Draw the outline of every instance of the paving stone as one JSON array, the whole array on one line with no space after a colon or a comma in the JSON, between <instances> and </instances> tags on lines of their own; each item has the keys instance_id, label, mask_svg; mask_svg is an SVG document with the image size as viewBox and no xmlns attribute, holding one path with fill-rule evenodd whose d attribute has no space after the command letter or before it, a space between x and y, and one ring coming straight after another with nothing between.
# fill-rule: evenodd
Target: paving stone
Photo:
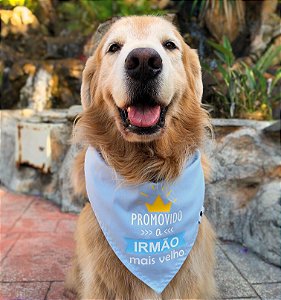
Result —
<instances>
[{"instance_id":1,"label":"paving stone","mask_svg":"<svg viewBox=\"0 0 281 300\"><path fill-rule=\"evenodd\" d=\"M12 232L54 232L58 225L58 221L62 218L66 218L71 220L76 218L76 215L62 213L57 206L38 197L34 197L34 201L31 204L16 222L13 227L9 228ZM10 215L15 213L7 211L7 218L10 219Z\"/></svg>"},{"instance_id":2,"label":"paving stone","mask_svg":"<svg viewBox=\"0 0 281 300\"><path fill-rule=\"evenodd\" d=\"M34 217L48 219L59 219L65 216L67 216L67 218L71 218L71 214L66 214L61 212L58 206L41 198L37 198L36 201L33 202L23 216L31 218Z\"/></svg>"},{"instance_id":3,"label":"paving stone","mask_svg":"<svg viewBox=\"0 0 281 300\"><path fill-rule=\"evenodd\" d=\"M1 188L0 191L0 200L2 200L3 196L8 192L3 188Z\"/></svg>"},{"instance_id":4,"label":"paving stone","mask_svg":"<svg viewBox=\"0 0 281 300\"><path fill-rule=\"evenodd\" d=\"M63 220L60 220L56 229L55 232L63 232L74 233L76 226L76 221L75 221L72 219L67 219Z\"/></svg>"},{"instance_id":5,"label":"paving stone","mask_svg":"<svg viewBox=\"0 0 281 300\"><path fill-rule=\"evenodd\" d=\"M5 193L5 194L1 196L1 212L0 216L1 224L1 231L2 233L9 232L13 227L17 220L21 217L24 212L34 200L34 197L30 196L18 195L17 194Z\"/></svg>"},{"instance_id":6,"label":"paving stone","mask_svg":"<svg viewBox=\"0 0 281 300\"><path fill-rule=\"evenodd\" d=\"M47 300L64 300L69 299L65 296L64 295L64 282L52 282L51 285L50 289L47 295Z\"/></svg>"},{"instance_id":7,"label":"paving stone","mask_svg":"<svg viewBox=\"0 0 281 300\"><path fill-rule=\"evenodd\" d=\"M44 300L50 284L49 282L27 282L25 283L0 283L0 299L3 300L21 299L28 300L26 299L33 300Z\"/></svg>"},{"instance_id":8,"label":"paving stone","mask_svg":"<svg viewBox=\"0 0 281 300\"><path fill-rule=\"evenodd\" d=\"M14 220L12 220L7 216L0 216L0 229L1 233L5 233L9 232L11 228L12 228L14 224Z\"/></svg>"},{"instance_id":9,"label":"paving stone","mask_svg":"<svg viewBox=\"0 0 281 300\"><path fill-rule=\"evenodd\" d=\"M9 282L20 281L59 281L64 280L65 273L71 262L71 258L73 254L74 245L73 236L72 234L37 233L32 233L28 234L23 234L21 238L16 243L13 248L9 253L8 257L3 262L1 268L0 280Z\"/></svg>"},{"instance_id":10,"label":"paving stone","mask_svg":"<svg viewBox=\"0 0 281 300\"><path fill-rule=\"evenodd\" d=\"M33 196L21 195L13 193L8 192L3 194L2 194L0 198L1 200L1 211L5 213L5 214L8 213L21 212L25 211L28 206L37 198Z\"/></svg>"},{"instance_id":11,"label":"paving stone","mask_svg":"<svg viewBox=\"0 0 281 300\"><path fill-rule=\"evenodd\" d=\"M17 233L12 233L2 234L1 232L0 249L0 261L2 261L6 256L8 252L12 247L15 243L19 237L19 234Z\"/></svg>"},{"instance_id":12,"label":"paving stone","mask_svg":"<svg viewBox=\"0 0 281 300\"><path fill-rule=\"evenodd\" d=\"M281 284L280 282L278 283L273 283L257 284L252 285L262 299L267 300L276 300L281 299Z\"/></svg>"},{"instance_id":13,"label":"paving stone","mask_svg":"<svg viewBox=\"0 0 281 300\"><path fill-rule=\"evenodd\" d=\"M227 255L240 271L247 280L251 283L264 283L281 282L281 268L278 267L271 264L267 263L260 258L252 252L246 248L238 244L232 243L221 242L220 245Z\"/></svg>"},{"instance_id":14,"label":"paving stone","mask_svg":"<svg viewBox=\"0 0 281 300\"><path fill-rule=\"evenodd\" d=\"M236 297L234 298L223 298L223 300L260 300L260 297L246 297L248 298L242 297L237 297L239 298Z\"/></svg>"},{"instance_id":15,"label":"paving stone","mask_svg":"<svg viewBox=\"0 0 281 300\"><path fill-rule=\"evenodd\" d=\"M217 259L217 263L215 271L215 276L217 283L221 299L238 298L242 298L257 297L255 292L248 283L239 273L233 265L227 258L218 246L216 250Z\"/></svg>"},{"instance_id":16,"label":"paving stone","mask_svg":"<svg viewBox=\"0 0 281 300\"><path fill-rule=\"evenodd\" d=\"M36 232L54 232L56 227L57 227L58 220L54 219L52 220L44 218L32 217L34 218L28 218L24 216L22 216L16 223L10 231L13 232L17 233Z\"/></svg>"}]
</instances>

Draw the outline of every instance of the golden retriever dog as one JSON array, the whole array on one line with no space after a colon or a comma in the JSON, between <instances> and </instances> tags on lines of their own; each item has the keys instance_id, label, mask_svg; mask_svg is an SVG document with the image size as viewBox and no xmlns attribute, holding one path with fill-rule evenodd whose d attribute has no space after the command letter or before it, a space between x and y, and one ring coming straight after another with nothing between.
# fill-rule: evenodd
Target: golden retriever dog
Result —
<instances>
[{"instance_id":1,"label":"golden retriever dog","mask_svg":"<svg viewBox=\"0 0 281 300\"><path fill-rule=\"evenodd\" d=\"M188 158L192 156L197 149L201 149L210 125L207 112L202 108L201 99L203 89L200 65L197 53L187 45L175 27L162 17L150 16L123 17L115 22L104 36L94 54L88 59L83 74L81 93L83 111L79 118L75 127L75 137L86 149L79 153L74 165L73 178L75 193L86 196L84 168L85 151L88 146L95 148L105 162L123 178L127 184L141 184L145 182L173 181L179 177ZM125 299L129 300L146 299L211 299L217 296L213 272L215 235L207 218L203 216L194 246L179 270L163 291L159 294L132 274L122 263L110 246L101 229L91 205L87 203L80 214L75 235L76 249L72 267L66 279L66 290L71 291L79 299ZM208 171L208 163L202 153L201 161L206 178Z\"/></svg>"}]
</instances>

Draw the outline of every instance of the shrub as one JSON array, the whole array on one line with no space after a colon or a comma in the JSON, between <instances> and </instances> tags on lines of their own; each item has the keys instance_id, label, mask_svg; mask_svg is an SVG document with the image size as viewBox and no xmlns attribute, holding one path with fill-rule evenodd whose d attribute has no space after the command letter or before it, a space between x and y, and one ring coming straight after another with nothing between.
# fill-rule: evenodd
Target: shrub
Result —
<instances>
[{"instance_id":1,"label":"shrub","mask_svg":"<svg viewBox=\"0 0 281 300\"><path fill-rule=\"evenodd\" d=\"M60 2L58 9L63 18L67 21L67 28L71 30L77 30L81 31L85 34L91 33L98 23L102 22L114 16L140 15L147 14L163 14L163 11L159 10L155 10L152 5L151 1L147 0L138 0L134 1L126 0L116 0L114 1L110 0L96 1L78 0L76 1L64 1Z\"/></svg>"},{"instance_id":2,"label":"shrub","mask_svg":"<svg viewBox=\"0 0 281 300\"><path fill-rule=\"evenodd\" d=\"M208 40L209 45L214 49L214 53L217 58L216 72L205 64L204 67L214 78L217 84L213 88L215 96L218 99L223 111L227 111L229 117L250 117L250 115L258 112L259 118L268 119L272 119L272 105L280 96L274 96L272 92L277 83L281 78L281 67L276 71L274 76L267 76L266 73L272 65L273 59L281 52L281 46L276 48L270 47L260 58L256 63L250 66L243 62L236 62L233 54L231 45L228 39L224 36L222 44L218 44Z\"/></svg>"}]
</instances>

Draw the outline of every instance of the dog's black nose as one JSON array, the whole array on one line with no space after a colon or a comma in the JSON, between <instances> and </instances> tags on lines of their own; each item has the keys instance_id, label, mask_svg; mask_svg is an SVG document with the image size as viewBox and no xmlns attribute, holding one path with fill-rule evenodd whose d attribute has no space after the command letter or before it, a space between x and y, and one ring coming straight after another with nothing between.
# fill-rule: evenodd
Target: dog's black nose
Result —
<instances>
[{"instance_id":1,"label":"dog's black nose","mask_svg":"<svg viewBox=\"0 0 281 300\"><path fill-rule=\"evenodd\" d=\"M125 61L125 68L128 75L130 78L137 80L147 81L156 77L161 72L162 68L162 60L158 52L151 48L136 48L129 53Z\"/></svg>"}]
</instances>

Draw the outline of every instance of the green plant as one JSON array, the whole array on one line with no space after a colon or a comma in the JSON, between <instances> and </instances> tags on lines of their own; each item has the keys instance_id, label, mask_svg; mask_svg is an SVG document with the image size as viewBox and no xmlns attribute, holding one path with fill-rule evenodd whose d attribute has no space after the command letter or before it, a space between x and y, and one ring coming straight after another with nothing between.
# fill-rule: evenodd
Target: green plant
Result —
<instances>
[{"instance_id":1,"label":"green plant","mask_svg":"<svg viewBox=\"0 0 281 300\"><path fill-rule=\"evenodd\" d=\"M266 78L264 74L272 64L272 61L281 50L281 46L275 49L269 48L267 52L260 58L256 64L251 67L246 64L242 62L243 70L242 68L243 73L241 77L240 81L238 81L240 93L240 103L244 111L254 112L260 110L267 118L271 118L272 112L272 105L276 100L280 99L280 95L274 96L272 92L274 88L278 82L281 78L281 67L276 71L274 78Z\"/></svg>"},{"instance_id":2,"label":"green plant","mask_svg":"<svg viewBox=\"0 0 281 300\"><path fill-rule=\"evenodd\" d=\"M59 2L58 9L60 19L64 20L66 28L71 31L79 31L84 34L87 34L93 31L93 30L97 25L98 22L103 21L111 17L112 13L112 1L108 0L98 1L92 1L81 0L77 1L63 1Z\"/></svg>"},{"instance_id":3,"label":"green plant","mask_svg":"<svg viewBox=\"0 0 281 300\"><path fill-rule=\"evenodd\" d=\"M228 111L230 117L239 117L244 116L249 113L253 113L258 111L262 113L263 117L268 119L271 118L272 110L271 108L274 101L278 98L272 94L273 89L281 78L281 69L277 70L274 78L267 78L265 75L266 71L271 67L273 60L281 51L281 46L275 48L272 47L267 50L254 65L250 66L243 62L236 62L233 54L231 45L228 39L224 36L222 44L218 44L211 41L208 42L213 49L217 59L216 76L214 73L208 66L204 65L207 70L214 78L217 84L213 88L215 95L220 101L223 110Z\"/></svg>"},{"instance_id":4,"label":"green plant","mask_svg":"<svg viewBox=\"0 0 281 300\"><path fill-rule=\"evenodd\" d=\"M214 50L214 52L218 59L217 70L222 78L223 82L227 89L226 94L224 91L224 87L219 81L217 77L213 75L213 71L205 64L203 65L206 70L212 75L215 80L217 84L213 88L214 92L221 102L221 111L229 111L230 116L233 117L237 100L237 94L236 92L237 88L235 85L236 78L238 74L233 68L235 60L235 57L232 51L231 45L228 39L224 36L222 44L218 44L209 40L208 43Z\"/></svg>"},{"instance_id":5,"label":"green plant","mask_svg":"<svg viewBox=\"0 0 281 300\"><path fill-rule=\"evenodd\" d=\"M102 22L114 16L142 15L145 14L163 14L163 11L153 9L151 1L147 0L137 0L133 1L125 0L104 0L100 1L86 0L78 0L76 1L64 1L60 2L58 8L61 15L65 20L67 24L67 28L73 31L77 30L81 31L85 34L91 33L98 23Z\"/></svg>"},{"instance_id":6,"label":"green plant","mask_svg":"<svg viewBox=\"0 0 281 300\"><path fill-rule=\"evenodd\" d=\"M159 9L155 9L152 4L152 1L148 0L133 0L135 1L129 0L115 0L117 1L112 1L113 5L113 14L118 16L139 15L147 15L151 14L156 15L160 15L164 14L164 11Z\"/></svg>"}]
</instances>

